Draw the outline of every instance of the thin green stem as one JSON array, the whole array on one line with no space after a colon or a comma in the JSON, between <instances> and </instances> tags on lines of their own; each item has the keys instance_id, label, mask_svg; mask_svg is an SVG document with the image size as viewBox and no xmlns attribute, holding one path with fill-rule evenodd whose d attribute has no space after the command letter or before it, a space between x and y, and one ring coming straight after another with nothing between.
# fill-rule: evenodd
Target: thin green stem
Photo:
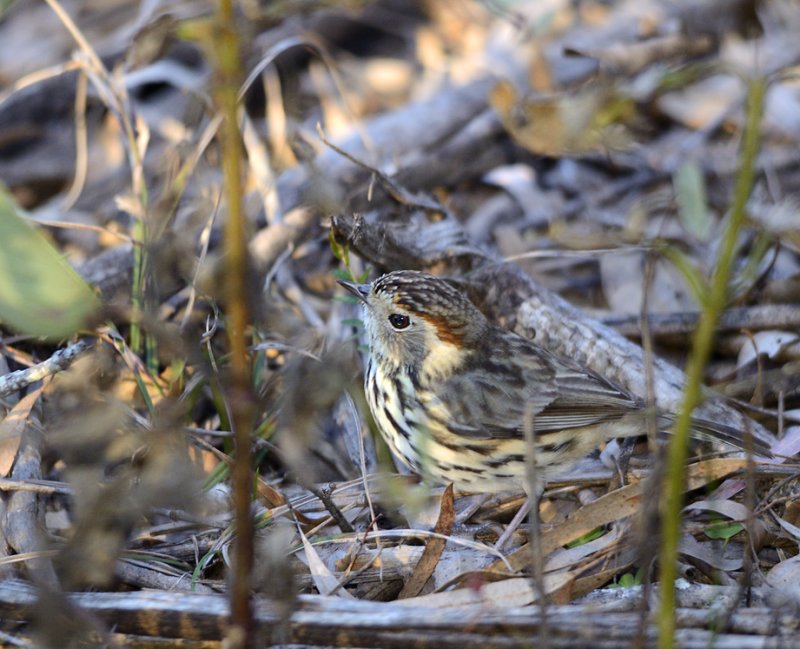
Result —
<instances>
[{"instance_id":1,"label":"thin green stem","mask_svg":"<svg viewBox=\"0 0 800 649\"><path fill-rule=\"evenodd\" d=\"M693 409L701 402L703 371L711 355L715 326L727 300L729 279L734 260L738 235L744 221L746 204L753 185L759 142L759 127L762 115L766 83L763 79L756 79L750 85L748 96L747 115L742 144L741 164L735 188L731 213L724 237L718 263L712 278L711 289L697 329L693 337L693 349L686 368L687 379L683 405L674 427L668 453L662 502L663 524L661 539L660 566L660 607L658 619L659 631L658 649L673 649L676 624L676 603L674 583L677 575L677 561L681 530L681 514L684 484L684 472Z\"/></svg>"}]
</instances>

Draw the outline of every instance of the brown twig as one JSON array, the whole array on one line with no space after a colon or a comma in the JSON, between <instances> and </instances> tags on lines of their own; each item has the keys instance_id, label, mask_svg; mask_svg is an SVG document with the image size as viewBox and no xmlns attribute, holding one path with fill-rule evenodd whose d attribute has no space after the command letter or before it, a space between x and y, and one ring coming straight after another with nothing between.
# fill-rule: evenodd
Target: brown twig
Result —
<instances>
[{"instance_id":1,"label":"brown twig","mask_svg":"<svg viewBox=\"0 0 800 649\"><path fill-rule=\"evenodd\" d=\"M251 320L246 280L247 272L247 244L242 199L242 146L237 117L241 68L239 36L236 27L232 0L219 0L213 42L218 78L216 97L223 119L221 130L225 192L228 210L225 232L226 274L226 307L231 358L227 391L235 440L236 455L232 475L234 508L236 529L234 567L230 590L230 599L232 628L227 636L232 646L241 649L253 649L255 645L255 629L251 599L251 580L254 550L254 526L251 509L251 499L253 480L251 464L251 434L256 410L249 379L250 365L246 334L246 328Z\"/></svg>"}]
</instances>

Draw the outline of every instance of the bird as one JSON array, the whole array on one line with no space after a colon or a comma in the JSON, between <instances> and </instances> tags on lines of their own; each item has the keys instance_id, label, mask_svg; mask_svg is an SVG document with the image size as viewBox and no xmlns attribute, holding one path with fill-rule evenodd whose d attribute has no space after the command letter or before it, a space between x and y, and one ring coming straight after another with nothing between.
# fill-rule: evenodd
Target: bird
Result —
<instances>
[{"instance_id":1,"label":"bird","mask_svg":"<svg viewBox=\"0 0 800 649\"><path fill-rule=\"evenodd\" d=\"M360 300L369 354L363 381L367 404L380 433L395 456L412 471L438 484L452 483L459 491L485 493L509 491L542 491L546 482L565 472L607 440L644 435L646 431L646 402L572 359L562 357L530 340L491 322L452 282L420 271L397 270L366 284L338 280L340 284ZM717 439L740 449L743 445L741 432L727 425L694 418L691 430L696 437ZM536 485L529 485L526 476L526 425L532 430ZM660 429L666 429L674 420L674 414L659 411L655 416Z\"/></svg>"}]
</instances>

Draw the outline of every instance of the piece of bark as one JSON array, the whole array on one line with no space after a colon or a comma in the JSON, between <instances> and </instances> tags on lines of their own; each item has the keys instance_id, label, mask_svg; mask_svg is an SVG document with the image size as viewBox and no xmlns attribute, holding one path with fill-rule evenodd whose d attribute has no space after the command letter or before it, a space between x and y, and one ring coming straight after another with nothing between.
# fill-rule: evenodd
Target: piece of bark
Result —
<instances>
[{"instance_id":1,"label":"piece of bark","mask_svg":"<svg viewBox=\"0 0 800 649\"><path fill-rule=\"evenodd\" d=\"M89 283L99 289L104 303L114 299L122 299L121 294L125 294L130 291L133 267L133 249L131 245L125 244L107 250L93 258L88 260L77 269L80 275Z\"/></svg>"},{"instance_id":2,"label":"piece of bark","mask_svg":"<svg viewBox=\"0 0 800 649\"><path fill-rule=\"evenodd\" d=\"M390 113L379 115L365 124L363 131L359 131L335 143L351 155L378 168L414 152L434 150L462 130L486 108L486 97L493 82L491 78L484 78L471 84L446 88L429 100L410 104ZM303 203L305 196L315 193L313 184L319 181L320 172L329 184L353 189L369 179L369 174L331 149L326 149L314 159L313 164L289 169L278 178L277 187L280 203L285 211ZM415 191L417 187L406 185L407 189Z\"/></svg>"},{"instance_id":3,"label":"piece of bark","mask_svg":"<svg viewBox=\"0 0 800 649\"><path fill-rule=\"evenodd\" d=\"M25 564L23 570L39 583L52 586L58 583L56 575L51 559L45 555L41 556L46 542L43 531L45 527L45 508L43 495L30 491L14 491L9 494L4 504L0 526L0 534L14 554L30 554L31 558ZM42 441L40 433L26 423L22 444L17 454L10 478L17 481L42 480L40 446Z\"/></svg>"},{"instance_id":4,"label":"piece of bark","mask_svg":"<svg viewBox=\"0 0 800 649\"><path fill-rule=\"evenodd\" d=\"M743 330L756 331L768 329L795 330L800 329L800 306L793 304L768 304L728 309L721 314L716 329L720 332L738 332ZM649 326L652 334L655 338L669 336L688 335L695 329L699 321L699 312L677 312L675 313L654 313L649 316ZM638 337L641 333L638 316L612 316L603 319L604 324L613 328L626 337Z\"/></svg>"},{"instance_id":5,"label":"piece of bark","mask_svg":"<svg viewBox=\"0 0 800 649\"><path fill-rule=\"evenodd\" d=\"M189 591L203 593L212 593L212 589L205 585L194 581L191 574L187 572L181 574L177 569L152 563L130 559L122 559L116 564L115 576L124 583L136 587L148 589L158 589L173 592Z\"/></svg>"},{"instance_id":6,"label":"piece of bark","mask_svg":"<svg viewBox=\"0 0 800 649\"><path fill-rule=\"evenodd\" d=\"M337 215L332 222L335 234L361 256L385 268L422 269L446 260L452 263L461 256L471 258L481 253L477 248L470 245L459 223L451 216L430 220L428 214L420 210L409 212L400 208L395 218L385 218L387 210L381 212L373 211L363 215Z\"/></svg>"}]
</instances>

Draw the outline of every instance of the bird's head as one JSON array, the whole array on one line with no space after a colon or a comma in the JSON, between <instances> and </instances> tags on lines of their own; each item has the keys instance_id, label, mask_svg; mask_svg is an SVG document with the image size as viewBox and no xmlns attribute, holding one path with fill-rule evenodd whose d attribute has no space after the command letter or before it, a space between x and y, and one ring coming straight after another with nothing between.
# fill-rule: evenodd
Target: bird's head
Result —
<instances>
[{"instance_id":1,"label":"bird's head","mask_svg":"<svg viewBox=\"0 0 800 649\"><path fill-rule=\"evenodd\" d=\"M444 377L462 364L480 343L480 339L489 325L485 317L464 294L446 281L428 274L416 271L396 271L387 274L368 284L340 283L361 300L364 306L364 321L371 353L376 361L393 370L406 367L429 377Z\"/></svg>"}]
</instances>

